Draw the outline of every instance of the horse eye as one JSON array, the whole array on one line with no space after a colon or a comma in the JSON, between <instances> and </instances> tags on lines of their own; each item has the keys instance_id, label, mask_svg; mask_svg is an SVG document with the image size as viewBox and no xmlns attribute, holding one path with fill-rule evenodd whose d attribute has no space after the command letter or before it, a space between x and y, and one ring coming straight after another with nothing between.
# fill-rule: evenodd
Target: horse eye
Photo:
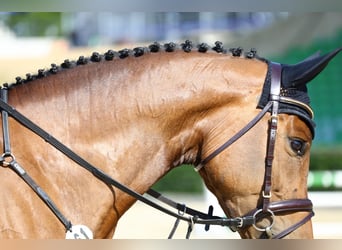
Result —
<instances>
[{"instance_id":1,"label":"horse eye","mask_svg":"<svg viewBox=\"0 0 342 250\"><path fill-rule=\"evenodd\" d=\"M295 139L290 139L290 145L292 149L296 154L300 156L304 155L306 147L306 142L300 139L294 138Z\"/></svg>"}]
</instances>

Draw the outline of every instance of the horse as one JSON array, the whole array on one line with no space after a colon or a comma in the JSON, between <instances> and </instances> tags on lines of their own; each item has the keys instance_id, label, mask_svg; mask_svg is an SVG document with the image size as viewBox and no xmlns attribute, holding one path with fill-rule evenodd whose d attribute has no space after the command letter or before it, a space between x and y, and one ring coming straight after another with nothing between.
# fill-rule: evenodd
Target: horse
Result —
<instances>
[{"instance_id":1,"label":"horse","mask_svg":"<svg viewBox=\"0 0 342 250\"><path fill-rule=\"evenodd\" d=\"M226 49L220 41L212 47L204 43L196 45L187 40L183 43L154 43L149 46L116 51L110 50L103 54L95 52L89 57L81 56L76 60L66 60L59 65L52 63L51 68L41 69L35 74L27 74L25 78L17 77L15 82L3 84L0 104L3 130L1 140L4 152L0 159L1 164L0 173L0 238L31 238L35 239L62 238L73 229L70 222L82 225L80 233L87 236L86 228L90 230L94 238L112 238L119 218L136 202L139 195L149 192L151 186L173 169L184 164L194 165L206 186L217 198L227 217L219 220L222 225L236 217L231 228L237 231L242 238L312 238L312 204L307 195L307 183L310 149L314 135L313 113L310 107L306 84L317 75L340 50L323 55L316 54L297 64L291 65L275 63L259 56L254 48L246 52L240 48ZM84 166L97 166L86 171L76 156L87 161ZM133 196L125 188L132 190Z\"/></svg>"}]
</instances>

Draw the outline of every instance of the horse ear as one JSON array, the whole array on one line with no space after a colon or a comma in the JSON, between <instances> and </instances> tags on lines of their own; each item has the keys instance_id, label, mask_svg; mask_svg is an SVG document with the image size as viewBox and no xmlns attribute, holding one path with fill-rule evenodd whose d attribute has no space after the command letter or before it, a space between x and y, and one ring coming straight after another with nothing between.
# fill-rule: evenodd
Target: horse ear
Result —
<instances>
[{"instance_id":1,"label":"horse ear","mask_svg":"<svg viewBox=\"0 0 342 250\"><path fill-rule=\"evenodd\" d=\"M335 50L325 55L321 56L319 52L318 52L299 63L294 65L283 65L282 78L282 83L285 88L292 87L299 87L306 84L314 78L326 67L330 60L342 50L342 46L341 48Z\"/></svg>"}]
</instances>

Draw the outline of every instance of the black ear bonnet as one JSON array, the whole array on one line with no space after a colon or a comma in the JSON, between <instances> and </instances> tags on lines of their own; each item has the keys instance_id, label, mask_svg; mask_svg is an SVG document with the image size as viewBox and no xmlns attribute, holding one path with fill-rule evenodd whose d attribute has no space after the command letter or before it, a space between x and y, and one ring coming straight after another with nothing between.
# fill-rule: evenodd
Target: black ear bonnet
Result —
<instances>
[{"instance_id":1,"label":"black ear bonnet","mask_svg":"<svg viewBox=\"0 0 342 250\"><path fill-rule=\"evenodd\" d=\"M282 64L281 85L280 97L282 97L279 106L279 113L291 114L296 115L305 122L311 131L313 138L315 134L315 124L313 120L313 113L310 106L310 99L308 93L306 84L310 82L314 78L326 67L329 62L336 54L342 50L342 48L339 48L325 55L321 56L317 53L297 64L293 65ZM272 72L269 61L268 71L259 102L256 108L261 108L265 107L269 100Z\"/></svg>"}]
</instances>

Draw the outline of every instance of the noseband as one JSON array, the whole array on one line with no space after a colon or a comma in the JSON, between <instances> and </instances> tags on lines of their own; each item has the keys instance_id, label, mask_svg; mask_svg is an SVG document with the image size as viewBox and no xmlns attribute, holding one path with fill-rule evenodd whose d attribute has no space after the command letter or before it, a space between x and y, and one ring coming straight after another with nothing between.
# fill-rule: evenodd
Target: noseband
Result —
<instances>
[{"instance_id":1,"label":"noseband","mask_svg":"<svg viewBox=\"0 0 342 250\"><path fill-rule=\"evenodd\" d=\"M233 231L252 226L258 231L264 232L270 238L282 238L309 221L314 214L312 210L312 202L308 199L298 199L270 202L272 182L272 164L274 156L274 152L278 120L278 114L279 104L284 103L290 104L305 110L307 113L312 114L310 107L302 103L280 95L281 77L281 65L274 63L270 63L271 77L271 84L269 101L258 115L229 140L199 163L195 168L198 171L215 157L241 137L255 125L259 122L264 115L271 110L271 116L267 148L264 181L262 196L262 205L241 217L233 218L223 218L212 215L212 209L209 209L208 214L200 212L166 198L157 192L150 189L147 193L151 196L178 210L178 214L147 198L115 180L91 164L37 125L23 115L7 103L7 87L1 88L0 108L2 117L3 143L4 152L0 157L0 165L4 168L9 168L18 174L19 177L29 185L65 227L67 237L73 238L78 238L82 233L85 239L90 237L83 229L90 230L85 227L73 226L44 190L40 187L36 183L16 160L14 155L11 151L8 121L9 115L22 125L46 141L80 166L91 173L98 179L107 184L115 187L148 205L176 218L175 229L180 219L189 223L187 238L191 232L193 224L205 224L208 231L210 225L217 225L230 227ZM271 230L274 223L274 219L276 215L298 212L310 212L307 216L298 222L282 232L273 236ZM257 225L258 221L265 218L269 219L270 225L263 227ZM174 230L172 230L170 236L172 236ZM185 217L184 213L190 215ZM77 231L80 227L80 233Z\"/></svg>"},{"instance_id":2,"label":"noseband","mask_svg":"<svg viewBox=\"0 0 342 250\"><path fill-rule=\"evenodd\" d=\"M260 207L255 209L243 216L253 216L255 220L252 226L258 231L266 233L268 238L278 239L284 237L309 221L314 214L312 202L308 199L293 199L274 202L269 202L272 196L271 192L272 184L272 169L278 123L279 105L283 103L294 105L298 108L303 109L308 115L309 113L312 120L313 112L309 106L304 103L282 96L281 95L281 65L277 63L271 62L270 65L271 80L269 100L267 104L259 114L241 130L225 143L200 162L195 168L197 172L206 165L206 164L219 154L226 149L258 123L263 116L271 109L271 116L269 124L269 130L267 148L265 160L265 171L263 189L261 196L262 198L262 202ZM297 223L293 225L277 235L273 235L271 230L274 224L275 215L297 212L302 212L302 211L310 213ZM268 226L264 227L257 226L257 221L265 218L269 218L270 223ZM233 228L233 230L239 230L239 228Z\"/></svg>"}]
</instances>

